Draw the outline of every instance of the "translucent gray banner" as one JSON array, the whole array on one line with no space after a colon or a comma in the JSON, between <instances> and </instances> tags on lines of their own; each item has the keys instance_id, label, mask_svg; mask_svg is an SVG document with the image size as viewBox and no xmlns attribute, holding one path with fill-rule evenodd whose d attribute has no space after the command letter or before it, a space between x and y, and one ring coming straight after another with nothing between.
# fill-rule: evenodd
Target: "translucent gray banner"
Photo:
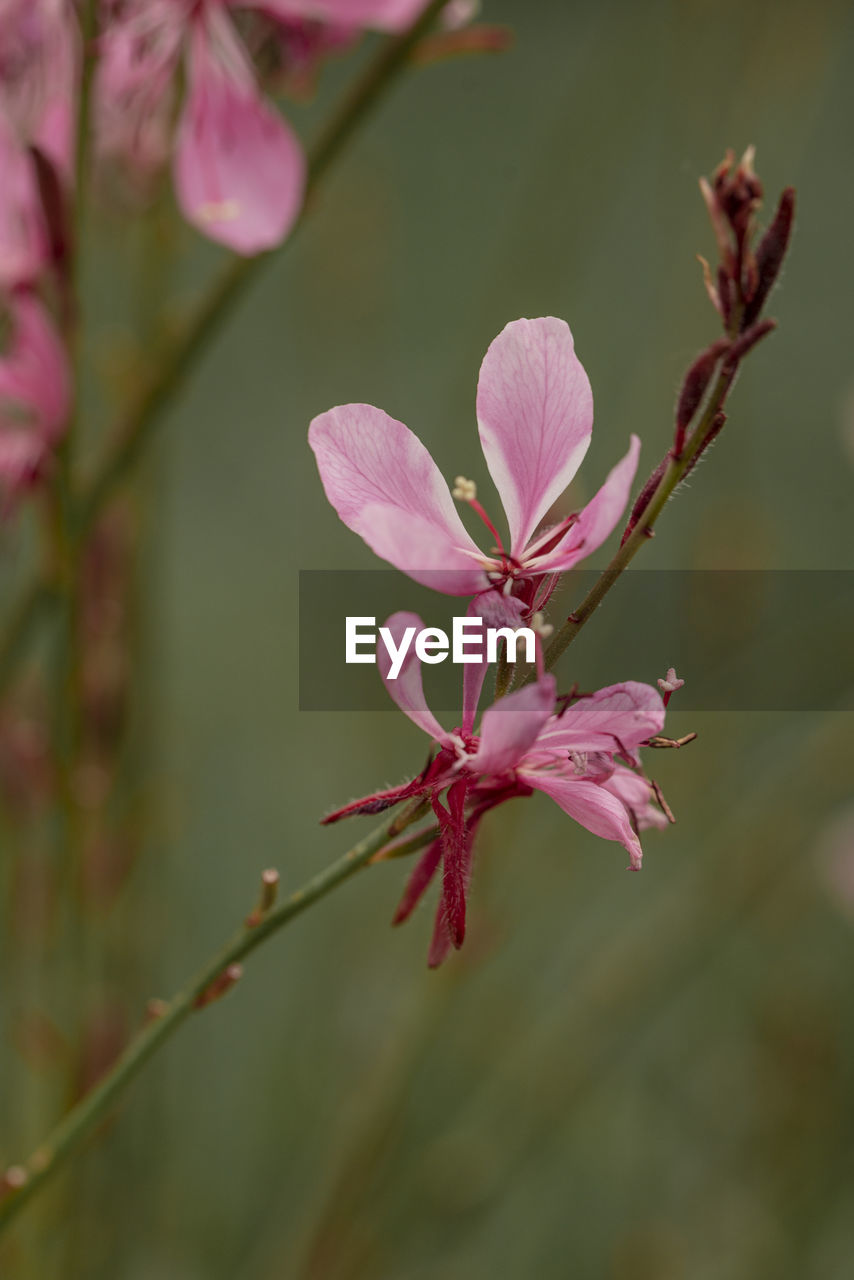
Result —
<instances>
[{"instance_id":1,"label":"translucent gray banner","mask_svg":"<svg viewBox=\"0 0 854 1280\"><path fill-rule=\"evenodd\" d=\"M674 704L681 710L809 711L854 709L854 571L640 571L627 571L554 669L561 687L591 689L630 678L654 683L672 665L686 682ZM380 710L393 708L375 665L345 663L345 621L347 617L375 617L377 629L397 610L418 612L426 625L451 633L453 616L465 615L467 600L444 596L392 570L364 571L301 571L299 587L300 709L307 711ZM424 668L424 682L430 707L453 716L460 708L463 667L448 661ZM598 578L597 572L582 570L568 574L548 607L548 617L557 629Z\"/></svg>"}]
</instances>

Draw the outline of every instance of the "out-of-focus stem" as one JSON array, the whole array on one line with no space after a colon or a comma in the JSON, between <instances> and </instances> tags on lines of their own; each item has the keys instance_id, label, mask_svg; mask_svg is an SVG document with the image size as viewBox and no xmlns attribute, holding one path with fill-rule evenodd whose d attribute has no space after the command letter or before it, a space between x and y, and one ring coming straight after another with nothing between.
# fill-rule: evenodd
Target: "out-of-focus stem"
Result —
<instances>
[{"instance_id":1,"label":"out-of-focus stem","mask_svg":"<svg viewBox=\"0 0 854 1280\"><path fill-rule=\"evenodd\" d=\"M133 1040L109 1072L79 1101L24 1165L11 1168L0 1181L0 1232L8 1225L99 1124L113 1102L163 1044L168 1041L195 1009L203 1007L221 994L237 979L236 965L288 923L372 861L395 832L401 830L402 815L390 817L338 859L257 920L241 927L218 953L167 1003L157 1007L156 1015ZM413 839L413 846L423 845L436 835L432 828Z\"/></svg>"}]
</instances>

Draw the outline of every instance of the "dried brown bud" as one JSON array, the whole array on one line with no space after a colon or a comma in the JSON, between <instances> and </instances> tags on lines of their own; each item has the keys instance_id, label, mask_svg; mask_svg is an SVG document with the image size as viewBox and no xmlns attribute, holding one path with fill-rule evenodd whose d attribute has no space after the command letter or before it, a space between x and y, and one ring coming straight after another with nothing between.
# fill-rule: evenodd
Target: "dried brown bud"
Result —
<instances>
[{"instance_id":1,"label":"dried brown bud","mask_svg":"<svg viewBox=\"0 0 854 1280\"><path fill-rule=\"evenodd\" d=\"M766 319L743 331L739 337L732 345L728 353L726 362L728 366L735 366L761 340L777 327L777 322L772 319Z\"/></svg>"}]
</instances>

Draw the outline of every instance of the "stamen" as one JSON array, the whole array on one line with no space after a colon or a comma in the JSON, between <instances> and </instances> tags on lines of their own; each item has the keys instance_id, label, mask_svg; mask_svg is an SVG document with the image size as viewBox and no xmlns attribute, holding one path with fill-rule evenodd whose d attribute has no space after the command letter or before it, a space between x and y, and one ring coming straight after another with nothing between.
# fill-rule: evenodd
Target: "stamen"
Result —
<instances>
[{"instance_id":1,"label":"stamen","mask_svg":"<svg viewBox=\"0 0 854 1280\"><path fill-rule=\"evenodd\" d=\"M684 686L685 680L677 677L675 670L672 666L667 669L666 676L657 680L658 686L663 693L672 693Z\"/></svg>"},{"instance_id":2,"label":"stamen","mask_svg":"<svg viewBox=\"0 0 854 1280\"><path fill-rule=\"evenodd\" d=\"M554 625L546 622L543 613L539 611L535 612L531 620L531 627L542 639L546 639L554 633Z\"/></svg>"},{"instance_id":3,"label":"stamen","mask_svg":"<svg viewBox=\"0 0 854 1280\"><path fill-rule=\"evenodd\" d=\"M588 764L588 756L587 752L582 752L570 751L569 757L574 767L575 774L582 776L587 772Z\"/></svg>"},{"instance_id":4,"label":"stamen","mask_svg":"<svg viewBox=\"0 0 854 1280\"><path fill-rule=\"evenodd\" d=\"M239 202L233 198L220 201L208 201L198 207L199 216L206 222L228 222L236 220L240 215L241 210Z\"/></svg>"},{"instance_id":5,"label":"stamen","mask_svg":"<svg viewBox=\"0 0 854 1280\"><path fill-rule=\"evenodd\" d=\"M665 708L669 703L670 699L673 693L683 687L685 683L684 679L677 678L675 670L672 666L667 669L666 676L657 680L658 687L661 691Z\"/></svg>"},{"instance_id":6,"label":"stamen","mask_svg":"<svg viewBox=\"0 0 854 1280\"><path fill-rule=\"evenodd\" d=\"M459 475L455 477L452 495L457 500L467 502L481 519L493 535L498 545L499 550L503 555L504 549L500 535L481 504L477 499L477 487L475 482L463 476Z\"/></svg>"},{"instance_id":7,"label":"stamen","mask_svg":"<svg viewBox=\"0 0 854 1280\"><path fill-rule=\"evenodd\" d=\"M452 490L452 496L456 499L462 501L471 502L476 499L477 491L476 483L472 480L468 479L464 476L458 475L454 481L454 486Z\"/></svg>"}]
</instances>

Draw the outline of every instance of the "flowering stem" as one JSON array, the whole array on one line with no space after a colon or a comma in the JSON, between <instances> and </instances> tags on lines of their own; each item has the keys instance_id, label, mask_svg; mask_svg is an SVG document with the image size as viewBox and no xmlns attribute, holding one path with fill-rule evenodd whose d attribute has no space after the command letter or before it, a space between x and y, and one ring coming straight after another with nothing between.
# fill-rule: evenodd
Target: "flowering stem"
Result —
<instances>
[{"instance_id":1,"label":"flowering stem","mask_svg":"<svg viewBox=\"0 0 854 1280\"><path fill-rule=\"evenodd\" d=\"M113 444L84 493L74 516L77 536L85 536L118 485L132 472L160 416L235 304L265 264L292 242L294 231L281 247L268 253L232 261L211 288L180 337L161 352L158 370L146 383L118 425ZM415 23L404 34L386 39L374 59L346 96L313 147L309 149L306 202L298 226L305 220L313 204L310 198L348 140L403 69L417 43L434 22L447 0L431 0ZM32 586L13 608L0 645L0 696L5 688L42 615L46 588Z\"/></svg>"},{"instance_id":2,"label":"flowering stem","mask_svg":"<svg viewBox=\"0 0 854 1280\"><path fill-rule=\"evenodd\" d=\"M255 912L206 965L166 1004L157 1003L152 1017L98 1084L83 1096L25 1164L8 1169L0 1182L0 1231L6 1228L24 1206L96 1128L113 1102L156 1052L194 1012L223 995L240 975L239 962L309 907L369 863L388 841L393 830L401 830L402 815L391 817L290 896L264 913ZM412 837L412 849L423 847L436 836L434 826Z\"/></svg>"},{"instance_id":3,"label":"flowering stem","mask_svg":"<svg viewBox=\"0 0 854 1280\"><path fill-rule=\"evenodd\" d=\"M718 416L735 377L738 365L724 359L703 411L680 456L669 455L662 475L637 519L633 529L582 602L555 634L546 651L545 668L551 669L594 613L606 595L643 544L653 536L653 527L670 497L688 473L705 447L720 428Z\"/></svg>"},{"instance_id":4,"label":"flowering stem","mask_svg":"<svg viewBox=\"0 0 854 1280\"><path fill-rule=\"evenodd\" d=\"M415 23L405 33L385 41L376 56L345 98L308 154L308 179L304 205L299 221L284 244L267 253L231 261L202 303L183 335L166 354L164 363L128 412L111 451L98 470L82 503L81 524L89 528L118 483L133 467L162 411L232 308L267 262L289 245L312 207L312 197L323 177L355 130L406 64L412 49L433 23L448 0L431 0Z\"/></svg>"}]
</instances>

